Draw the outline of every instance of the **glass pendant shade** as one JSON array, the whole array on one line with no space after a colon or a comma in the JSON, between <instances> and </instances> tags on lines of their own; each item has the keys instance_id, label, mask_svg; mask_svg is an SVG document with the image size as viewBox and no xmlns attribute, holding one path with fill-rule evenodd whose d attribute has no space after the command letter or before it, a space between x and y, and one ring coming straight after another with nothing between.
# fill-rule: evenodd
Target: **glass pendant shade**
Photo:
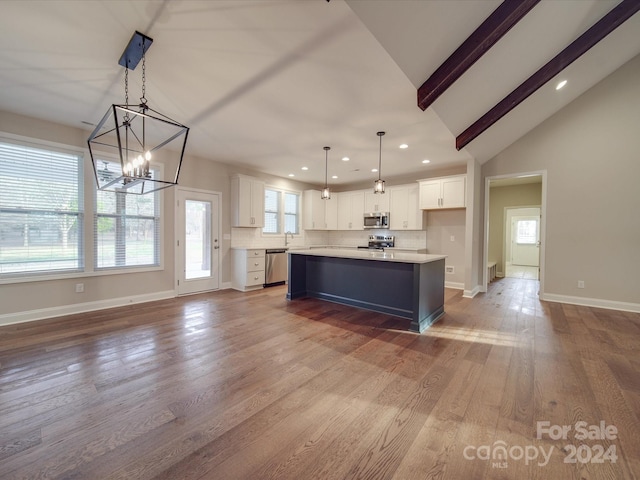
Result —
<instances>
[{"instance_id":1,"label":"glass pendant shade","mask_svg":"<svg viewBox=\"0 0 640 480\"><path fill-rule=\"evenodd\" d=\"M376 133L378 134L380 140L379 157L379 164L378 171L379 175L378 179L374 183L374 194L385 194L385 182L381 178L381 154L382 138L385 134L384 130Z\"/></svg>"},{"instance_id":2,"label":"glass pendant shade","mask_svg":"<svg viewBox=\"0 0 640 480\"><path fill-rule=\"evenodd\" d=\"M321 193L321 199L326 200L330 199L330 189L329 189L327 181L328 177L328 152L330 149L330 147L326 146L322 148L325 150L325 185Z\"/></svg>"}]
</instances>

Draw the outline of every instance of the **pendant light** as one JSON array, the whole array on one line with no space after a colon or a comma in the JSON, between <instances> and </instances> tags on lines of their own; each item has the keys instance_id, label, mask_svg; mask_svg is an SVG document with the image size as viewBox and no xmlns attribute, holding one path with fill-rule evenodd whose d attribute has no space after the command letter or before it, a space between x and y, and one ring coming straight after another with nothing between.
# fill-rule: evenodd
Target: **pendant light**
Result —
<instances>
[{"instance_id":1,"label":"pendant light","mask_svg":"<svg viewBox=\"0 0 640 480\"><path fill-rule=\"evenodd\" d=\"M329 189L327 180L328 176L328 152L330 149L330 147L326 146L322 148L325 150L325 185L321 193L321 199L326 200L330 199L330 189Z\"/></svg>"},{"instance_id":2,"label":"pendant light","mask_svg":"<svg viewBox=\"0 0 640 480\"><path fill-rule=\"evenodd\" d=\"M176 185L182 164L189 128L150 107L146 98L146 74L145 55L154 39L136 31L131 38L118 63L124 67L125 93L125 104L112 104L87 140L98 189L131 194L144 194ZM129 104L128 72L135 69L142 59L142 95L138 104ZM114 157L118 159L119 163L110 161ZM158 162L154 167L151 162Z\"/></svg>"},{"instance_id":3,"label":"pendant light","mask_svg":"<svg viewBox=\"0 0 640 480\"><path fill-rule=\"evenodd\" d=\"M381 178L381 159L382 137L386 134L383 130L376 133L380 137L379 162L379 166L378 171L379 177L374 183L374 194L379 194L377 193L384 194L385 192L385 182Z\"/></svg>"}]
</instances>

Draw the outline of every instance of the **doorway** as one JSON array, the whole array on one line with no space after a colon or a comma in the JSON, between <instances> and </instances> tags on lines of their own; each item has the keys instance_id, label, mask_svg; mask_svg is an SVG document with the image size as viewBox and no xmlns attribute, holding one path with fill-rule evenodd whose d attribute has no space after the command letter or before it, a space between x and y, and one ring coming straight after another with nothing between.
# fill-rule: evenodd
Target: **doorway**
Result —
<instances>
[{"instance_id":1,"label":"doorway","mask_svg":"<svg viewBox=\"0 0 640 480\"><path fill-rule=\"evenodd\" d=\"M219 289L219 260L220 244L219 237L220 201L218 193L178 188L176 192L176 282L178 295L184 295Z\"/></svg>"},{"instance_id":2,"label":"doorway","mask_svg":"<svg viewBox=\"0 0 640 480\"><path fill-rule=\"evenodd\" d=\"M492 274L495 272L497 278L508 276L539 280L539 291L544 292L545 232L546 188L546 171L485 177L485 224L483 268L484 289L486 293L489 283L488 264L492 267Z\"/></svg>"}]
</instances>

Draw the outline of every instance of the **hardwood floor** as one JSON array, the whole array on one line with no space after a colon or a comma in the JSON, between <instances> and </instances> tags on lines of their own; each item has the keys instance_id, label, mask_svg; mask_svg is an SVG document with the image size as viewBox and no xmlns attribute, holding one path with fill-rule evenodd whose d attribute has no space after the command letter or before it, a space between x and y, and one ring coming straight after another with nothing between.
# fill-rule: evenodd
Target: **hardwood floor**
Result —
<instances>
[{"instance_id":1,"label":"hardwood floor","mask_svg":"<svg viewBox=\"0 0 640 480\"><path fill-rule=\"evenodd\" d=\"M421 336L407 331L409 321L312 299L286 302L284 286L245 294L229 290L0 328L0 478L5 479L379 479L632 479L640 476L640 314L542 302L536 296L538 281L506 278L491 283L488 293L471 300L462 298L460 291L446 290L446 315ZM602 438L601 421L608 438L579 439L583 429ZM565 439L555 434L568 425Z\"/></svg>"}]
</instances>

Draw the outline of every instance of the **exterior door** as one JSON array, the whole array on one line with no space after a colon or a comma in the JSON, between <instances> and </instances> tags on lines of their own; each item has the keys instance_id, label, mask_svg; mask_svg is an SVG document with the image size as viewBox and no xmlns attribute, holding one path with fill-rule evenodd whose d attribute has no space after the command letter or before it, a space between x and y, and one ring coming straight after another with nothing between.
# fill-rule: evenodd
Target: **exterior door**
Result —
<instances>
[{"instance_id":1,"label":"exterior door","mask_svg":"<svg viewBox=\"0 0 640 480\"><path fill-rule=\"evenodd\" d=\"M219 289L219 254L220 250L219 231L219 195L215 193L183 189L177 189L176 222L176 276L178 295L183 295Z\"/></svg>"},{"instance_id":2,"label":"exterior door","mask_svg":"<svg viewBox=\"0 0 640 480\"><path fill-rule=\"evenodd\" d=\"M540 229L540 219L539 215L533 215L529 216L513 216L511 232L512 236L511 241L511 261L512 265L529 266L539 267Z\"/></svg>"}]
</instances>

